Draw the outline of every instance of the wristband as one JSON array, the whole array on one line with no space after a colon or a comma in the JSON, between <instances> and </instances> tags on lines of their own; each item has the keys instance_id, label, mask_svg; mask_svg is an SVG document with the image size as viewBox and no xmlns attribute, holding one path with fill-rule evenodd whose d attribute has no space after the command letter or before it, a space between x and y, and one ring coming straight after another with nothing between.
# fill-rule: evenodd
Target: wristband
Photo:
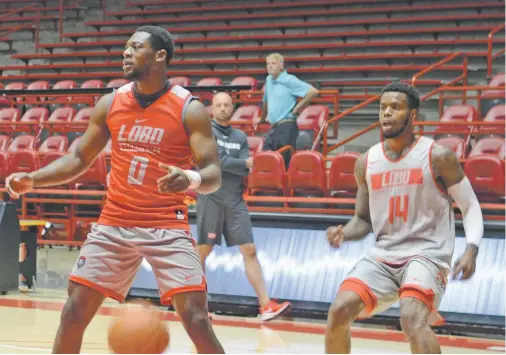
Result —
<instances>
[{"instance_id":1,"label":"wristband","mask_svg":"<svg viewBox=\"0 0 506 355\"><path fill-rule=\"evenodd\" d=\"M194 190L196 189L201 185L202 181L202 179L200 173L196 171L190 170L183 170L183 171L190 181L190 186L187 188L190 189Z\"/></svg>"}]
</instances>

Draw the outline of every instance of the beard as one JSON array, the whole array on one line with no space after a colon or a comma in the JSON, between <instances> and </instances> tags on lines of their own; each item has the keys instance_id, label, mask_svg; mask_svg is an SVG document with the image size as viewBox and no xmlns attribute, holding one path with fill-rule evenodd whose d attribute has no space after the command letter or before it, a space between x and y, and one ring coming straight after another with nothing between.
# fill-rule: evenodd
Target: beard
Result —
<instances>
[{"instance_id":1,"label":"beard","mask_svg":"<svg viewBox=\"0 0 506 355\"><path fill-rule=\"evenodd\" d=\"M142 70L145 68L132 68L129 72L125 73L124 76L125 78L133 81L134 80L138 80L136 81L143 79L147 76L147 74L146 70Z\"/></svg>"},{"instance_id":2,"label":"beard","mask_svg":"<svg viewBox=\"0 0 506 355\"><path fill-rule=\"evenodd\" d=\"M388 139L392 139L397 137L401 135L406 129L409 123L409 113L406 117L404 122L402 126L398 129L394 131L386 132L383 130L382 132L384 137Z\"/></svg>"}]
</instances>

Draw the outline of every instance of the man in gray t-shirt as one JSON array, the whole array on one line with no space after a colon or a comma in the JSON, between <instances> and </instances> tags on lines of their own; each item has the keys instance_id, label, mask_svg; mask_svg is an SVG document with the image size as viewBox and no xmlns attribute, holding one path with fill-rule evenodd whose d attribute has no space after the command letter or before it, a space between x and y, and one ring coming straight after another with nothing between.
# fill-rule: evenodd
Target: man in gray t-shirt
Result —
<instances>
[{"instance_id":1,"label":"man in gray t-shirt","mask_svg":"<svg viewBox=\"0 0 506 355\"><path fill-rule=\"evenodd\" d=\"M243 195L244 186L243 182L253 164L253 158L249 157L249 150L246 135L241 131L230 126L229 122L233 112L232 98L227 93L217 93L213 99L213 133L217 143L222 172L222 187L212 194L198 196L197 205L198 252L205 272L205 260L212 250L214 245L221 245L222 235L225 239L227 246L238 246L243 257L246 274L259 299L261 319L266 321L273 319L290 309L291 305L287 302L279 304L271 300L268 296L260 264L257 258L253 237L251 220Z\"/></svg>"}]
</instances>

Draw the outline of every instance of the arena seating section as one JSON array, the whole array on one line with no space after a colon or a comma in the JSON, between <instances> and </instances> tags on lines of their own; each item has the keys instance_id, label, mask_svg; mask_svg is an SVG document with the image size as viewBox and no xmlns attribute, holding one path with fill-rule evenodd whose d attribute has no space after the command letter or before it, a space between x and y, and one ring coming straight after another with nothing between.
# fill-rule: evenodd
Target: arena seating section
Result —
<instances>
[{"instance_id":1,"label":"arena seating section","mask_svg":"<svg viewBox=\"0 0 506 355\"><path fill-rule=\"evenodd\" d=\"M246 198L252 211L352 214L356 185L352 171L359 152L336 152L331 149L322 149L332 118L364 100L373 100L380 87L393 80L411 82L414 75L422 75L415 83L428 100L436 98L433 90L445 85L462 72L463 78L457 85L480 85L478 99L455 102L455 95L439 108L441 126L423 133L435 136L439 142L455 151L478 194L489 219L504 213L505 145L504 124L504 74L503 57L493 61L494 76L487 77L488 43L495 54L504 53L504 28L488 40L489 33L504 23L504 1L451 0L442 2L393 0L233 1L204 0L127 1L118 11L106 6L104 13L83 22L88 30L80 32L67 29L80 16L82 22L83 6L92 7L98 13L102 7L92 2L73 1L66 5L62 40L40 43L35 39L35 50L22 52L13 49L10 58L18 63L0 65L2 75L0 88L4 90L35 90L118 87L127 82L121 75L122 52L125 42L136 27L145 24L161 25L170 30L176 37L176 55L167 74L173 82L183 86L248 85L252 90L236 94L239 104L231 122L249 135L250 154L255 157L255 166L247 181ZM21 171L29 171L45 165L74 149L90 117L90 109L98 94L90 95L89 106L68 97L55 103L48 97L34 96L4 97L9 107L0 109L0 188L9 173ZM264 126L255 124L261 113L260 94L265 78L265 56L273 51L283 53L287 70L321 90L323 97L303 111L298 119L299 127L315 141L314 148L297 151L287 170L279 152L262 152ZM66 224L67 238L72 239L76 222L95 220L107 189L107 173L110 167L110 143L90 171L71 184L60 188L70 189L66 195L51 188L53 195L41 192L28 196L19 204L23 218L39 218ZM25 31L37 35L36 23L42 29L58 28L58 2L53 0L40 1L38 10L33 0L0 0L0 40L12 49L16 44L13 34ZM450 61L431 67L441 60L462 52L462 65ZM334 130L329 137L336 138L338 121L334 119ZM203 92L202 97L207 104L211 94ZM64 203L53 204L64 196ZM462 89L458 97L469 93Z\"/></svg>"}]
</instances>

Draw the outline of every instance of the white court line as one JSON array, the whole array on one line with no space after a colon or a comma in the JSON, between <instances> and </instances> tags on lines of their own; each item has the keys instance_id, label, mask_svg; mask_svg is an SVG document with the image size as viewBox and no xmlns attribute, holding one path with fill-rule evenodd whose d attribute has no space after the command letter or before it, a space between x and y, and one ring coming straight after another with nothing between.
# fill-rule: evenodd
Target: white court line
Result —
<instances>
[{"instance_id":1,"label":"white court line","mask_svg":"<svg viewBox=\"0 0 506 355\"><path fill-rule=\"evenodd\" d=\"M493 346L489 346L491 347L487 347L486 350L494 351L498 351L503 352L506 350L505 347Z\"/></svg>"},{"instance_id":2,"label":"white court line","mask_svg":"<svg viewBox=\"0 0 506 355\"><path fill-rule=\"evenodd\" d=\"M15 349L26 350L37 351L44 352L48 352L48 353L52 350L48 348L37 348L27 347L12 345L0 344L0 347Z\"/></svg>"}]
</instances>

